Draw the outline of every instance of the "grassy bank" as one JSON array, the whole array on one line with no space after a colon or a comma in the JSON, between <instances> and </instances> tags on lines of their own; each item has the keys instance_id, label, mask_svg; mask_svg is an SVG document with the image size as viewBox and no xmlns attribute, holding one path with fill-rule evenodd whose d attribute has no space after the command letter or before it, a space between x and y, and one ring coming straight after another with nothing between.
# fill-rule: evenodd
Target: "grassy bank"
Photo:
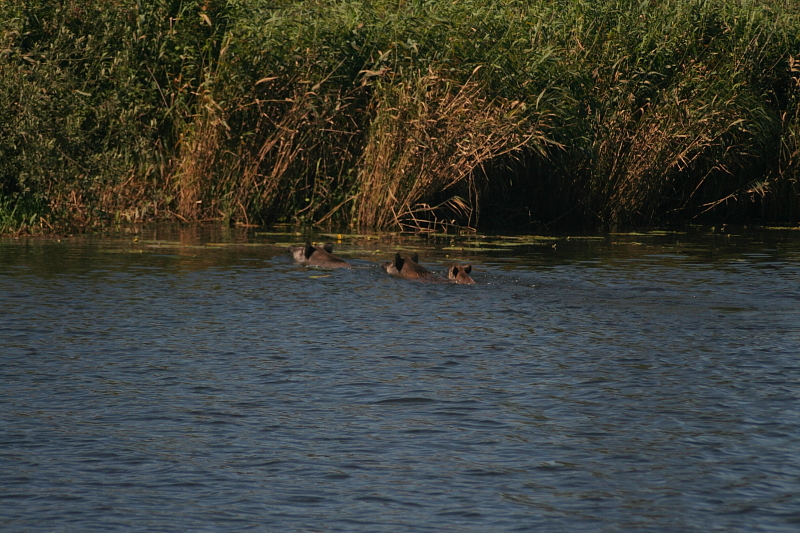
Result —
<instances>
[{"instance_id":1,"label":"grassy bank","mask_svg":"<svg viewBox=\"0 0 800 533\"><path fill-rule=\"evenodd\" d=\"M423 2L419 1L111 0L9 0L0 5L0 231L76 229L168 218L188 221L218 219L253 224L283 222L377 228L488 224L509 227L590 224L654 224L700 218L730 221L755 218L777 222L800 221L800 7L793 0L688 0L659 2L624 0Z\"/></svg>"}]
</instances>

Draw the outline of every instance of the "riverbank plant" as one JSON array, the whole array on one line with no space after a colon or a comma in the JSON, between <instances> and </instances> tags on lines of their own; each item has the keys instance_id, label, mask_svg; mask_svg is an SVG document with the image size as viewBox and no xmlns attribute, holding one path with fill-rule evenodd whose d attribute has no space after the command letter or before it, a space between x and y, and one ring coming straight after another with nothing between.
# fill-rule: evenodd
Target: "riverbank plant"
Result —
<instances>
[{"instance_id":1,"label":"riverbank plant","mask_svg":"<svg viewBox=\"0 0 800 533\"><path fill-rule=\"evenodd\" d=\"M0 5L0 231L81 229L162 219L221 220L250 224L285 222L376 228L423 228L491 224L515 228L567 224L652 224L700 218L797 222L800 218L800 6L789 0L681 0L462 1L72 0L11 0Z\"/></svg>"}]
</instances>

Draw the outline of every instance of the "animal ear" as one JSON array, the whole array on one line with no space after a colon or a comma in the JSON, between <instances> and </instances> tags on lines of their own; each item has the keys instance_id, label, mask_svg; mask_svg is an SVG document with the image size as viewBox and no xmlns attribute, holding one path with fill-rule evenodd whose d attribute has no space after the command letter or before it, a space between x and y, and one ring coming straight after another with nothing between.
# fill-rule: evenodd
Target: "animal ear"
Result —
<instances>
[{"instance_id":1,"label":"animal ear","mask_svg":"<svg viewBox=\"0 0 800 533\"><path fill-rule=\"evenodd\" d=\"M324 250L329 253L333 253L333 244L329 242L327 243L325 243L323 247Z\"/></svg>"},{"instance_id":2,"label":"animal ear","mask_svg":"<svg viewBox=\"0 0 800 533\"><path fill-rule=\"evenodd\" d=\"M418 263L419 261L418 255L416 252L410 257L413 262Z\"/></svg>"},{"instance_id":3,"label":"animal ear","mask_svg":"<svg viewBox=\"0 0 800 533\"><path fill-rule=\"evenodd\" d=\"M404 261L399 252L395 254L394 263L395 268L399 271L403 269L402 268Z\"/></svg>"},{"instance_id":4,"label":"animal ear","mask_svg":"<svg viewBox=\"0 0 800 533\"><path fill-rule=\"evenodd\" d=\"M471 264L469 264L463 267L463 271L468 274L471 273L472 269L472 268Z\"/></svg>"},{"instance_id":5,"label":"animal ear","mask_svg":"<svg viewBox=\"0 0 800 533\"><path fill-rule=\"evenodd\" d=\"M313 253L314 253L315 249L311 244L310 242L307 242L305 246L304 253L304 255L306 259L310 258Z\"/></svg>"},{"instance_id":6,"label":"animal ear","mask_svg":"<svg viewBox=\"0 0 800 533\"><path fill-rule=\"evenodd\" d=\"M454 278L455 277L458 275L460 269L459 268L457 265L454 265L450 267L450 272Z\"/></svg>"}]
</instances>

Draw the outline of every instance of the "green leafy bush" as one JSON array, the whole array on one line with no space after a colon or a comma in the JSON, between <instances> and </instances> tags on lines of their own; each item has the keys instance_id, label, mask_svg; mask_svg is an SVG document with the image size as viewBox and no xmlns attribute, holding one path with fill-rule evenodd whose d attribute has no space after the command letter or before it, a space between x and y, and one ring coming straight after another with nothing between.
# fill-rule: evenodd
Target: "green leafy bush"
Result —
<instances>
[{"instance_id":1,"label":"green leafy bush","mask_svg":"<svg viewBox=\"0 0 800 533\"><path fill-rule=\"evenodd\" d=\"M296 222L343 226L420 228L483 222L649 224L704 216L729 219L755 217L777 221L799 220L798 161L800 157L800 6L787 0L751 1L696 0L654 2L637 0L503 1L468 0L457 2L396 1L154 0L8 0L0 6L0 231L77 229L166 218L185 220L224 219L247 223Z\"/></svg>"}]
</instances>

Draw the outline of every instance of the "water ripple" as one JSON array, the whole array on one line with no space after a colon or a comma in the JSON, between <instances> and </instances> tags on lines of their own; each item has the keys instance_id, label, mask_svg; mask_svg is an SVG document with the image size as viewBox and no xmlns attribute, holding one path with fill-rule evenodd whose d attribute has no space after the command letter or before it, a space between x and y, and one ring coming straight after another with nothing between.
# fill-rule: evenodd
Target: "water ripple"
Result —
<instances>
[{"instance_id":1,"label":"water ripple","mask_svg":"<svg viewBox=\"0 0 800 533\"><path fill-rule=\"evenodd\" d=\"M625 252L606 242L570 251L568 245L516 256L485 257L473 273L479 285L416 284L388 277L365 258L352 258L360 268L345 272L310 271L295 265L276 247L180 252L124 253L129 244L102 241L67 246L43 244L34 254L26 245L0 244L0 382L0 522L4 531L108 530L453 531L795 531L800 520L800 408L799 243L756 244L725 252L703 243L678 243ZM424 255L439 272L447 261L431 247Z\"/></svg>"}]
</instances>

